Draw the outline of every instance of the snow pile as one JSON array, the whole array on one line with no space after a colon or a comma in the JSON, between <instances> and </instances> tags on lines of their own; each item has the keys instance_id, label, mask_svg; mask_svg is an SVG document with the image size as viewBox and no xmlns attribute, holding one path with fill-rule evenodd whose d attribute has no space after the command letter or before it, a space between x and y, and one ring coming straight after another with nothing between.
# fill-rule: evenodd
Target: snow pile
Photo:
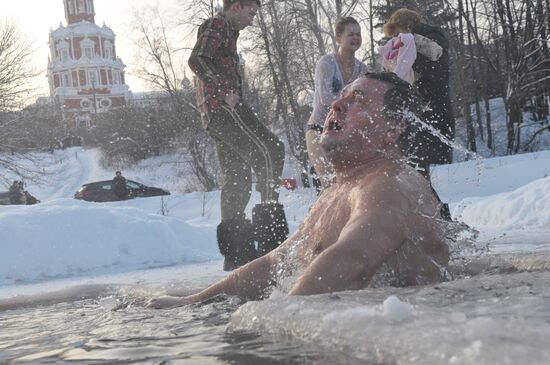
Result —
<instances>
[{"instance_id":1,"label":"snow pile","mask_svg":"<svg viewBox=\"0 0 550 365\"><path fill-rule=\"evenodd\" d=\"M128 205L102 204L94 204L71 199L60 199L33 206L18 206L0 210L0 230L3 234L0 259L0 285L64 276L97 274L99 272L115 272L140 268L147 268L210 260L220 258L213 233L215 229L204 229L204 226L196 227L177 218L156 214ZM149 198L145 200L157 200L157 198Z\"/></svg>"},{"instance_id":2,"label":"snow pile","mask_svg":"<svg viewBox=\"0 0 550 365\"><path fill-rule=\"evenodd\" d=\"M432 168L432 183L443 201L455 204L468 197L484 197L506 192L511 192L535 180L550 176L550 151L540 151L526 154L501 157L497 157L438 166Z\"/></svg>"},{"instance_id":3,"label":"snow pile","mask_svg":"<svg viewBox=\"0 0 550 365\"><path fill-rule=\"evenodd\" d=\"M461 201L459 205L453 210L453 216L463 221L473 227L479 230L493 230L497 229L502 231L522 229L528 227L550 227L550 176L542 179L537 180L511 192L498 194L484 198L467 198Z\"/></svg>"},{"instance_id":4,"label":"snow pile","mask_svg":"<svg viewBox=\"0 0 550 365\"><path fill-rule=\"evenodd\" d=\"M79 276L91 276L123 272L222 259L216 243L216 227L220 219L219 207L220 201L219 192L178 194L177 192L185 189L189 180L184 177L185 169L177 155L161 156L143 162L133 167L122 171L127 178L170 190L173 195L161 197L141 198L121 202L93 203L71 199L81 184L113 178L113 172L100 166L101 153L94 149L76 148L35 155L46 173L45 182L41 184L27 182L27 190L40 199L42 203L32 206L0 206L0 274L0 286ZM293 192L281 190L281 198L285 206L290 228L295 230L316 198L314 189L299 189ZM258 202L259 196L255 191L247 212L249 216L252 205Z\"/></svg>"}]
</instances>

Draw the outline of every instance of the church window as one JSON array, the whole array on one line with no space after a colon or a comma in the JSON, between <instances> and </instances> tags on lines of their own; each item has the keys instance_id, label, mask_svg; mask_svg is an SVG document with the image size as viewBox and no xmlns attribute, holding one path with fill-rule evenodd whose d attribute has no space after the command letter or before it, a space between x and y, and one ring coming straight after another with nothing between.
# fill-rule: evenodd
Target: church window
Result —
<instances>
[{"instance_id":1,"label":"church window","mask_svg":"<svg viewBox=\"0 0 550 365\"><path fill-rule=\"evenodd\" d=\"M70 87L71 85L71 78L70 73L66 72L64 73L62 73L62 86L65 87Z\"/></svg>"},{"instance_id":2,"label":"church window","mask_svg":"<svg viewBox=\"0 0 550 365\"><path fill-rule=\"evenodd\" d=\"M120 72L118 71L114 71L113 74L113 84L117 85L120 84L121 80L120 82Z\"/></svg>"},{"instance_id":3,"label":"church window","mask_svg":"<svg viewBox=\"0 0 550 365\"><path fill-rule=\"evenodd\" d=\"M82 99L80 102L80 106L84 109L88 109L92 107L92 101L88 99Z\"/></svg>"},{"instance_id":4,"label":"church window","mask_svg":"<svg viewBox=\"0 0 550 365\"><path fill-rule=\"evenodd\" d=\"M62 48L60 49L59 50L59 58L60 58L62 62L67 62L69 58L68 48Z\"/></svg>"},{"instance_id":5,"label":"church window","mask_svg":"<svg viewBox=\"0 0 550 365\"><path fill-rule=\"evenodd\" d=\"M84 38L80 43L80 45L83 57L87 58L88 59L92 59L95 55L95 42L88 38Z\"/></svg>"},{"instance_id":6,"label":"church window","mask_svg":"<svg viewBox=\"0 0 550 365\"><path fill-rule=\"evenodd\" d=\"M101 108L106 109L107 109L112 105L112 101L110 99L106 98L102 98L99 103Z\"/></svg>"},{"instance_id":7,"label":"church window","mask_svg":"<svg viewBox=\"0 0 550 365\"><path fill-rule=\"evenodd\" d=\"M78 8L78 13L84 13L86 12L85 7L85 5L84 0L78 0L77 6Z\"/></svg>"},{"instance_id":8,"label":"church window","mask_svg":"<svg viewBox=\"0 0 550 365\"><path fill-rule=\"evenodd\" d=\"M88 70L88 85L93 86L95 86L99 84L100 82L97 71L95 70Z\"/></svg>"}]
</instances>

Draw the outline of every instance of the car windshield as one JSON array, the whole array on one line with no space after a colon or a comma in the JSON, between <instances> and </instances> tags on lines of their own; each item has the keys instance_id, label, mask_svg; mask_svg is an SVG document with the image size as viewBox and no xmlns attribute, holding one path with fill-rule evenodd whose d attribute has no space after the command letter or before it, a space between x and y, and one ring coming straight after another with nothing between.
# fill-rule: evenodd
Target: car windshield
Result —
<instances>
[{"instance_id":1,"label":"car windshield","mask_svg":"<svg viewBox=\"0 0 550 365\"><path fill-rule=\"evenodd\" d=\"M143 186L142 185L132 181L128 181L127 184L127 186L131 189L138 189Z\"/></svg>"}]
</instances>

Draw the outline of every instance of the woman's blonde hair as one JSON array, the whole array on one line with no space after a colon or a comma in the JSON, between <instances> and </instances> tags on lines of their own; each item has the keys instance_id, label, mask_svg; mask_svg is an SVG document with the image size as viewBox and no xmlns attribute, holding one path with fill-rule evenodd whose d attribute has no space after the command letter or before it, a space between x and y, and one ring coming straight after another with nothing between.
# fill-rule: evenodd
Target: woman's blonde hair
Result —
<instances>
[{"instance_id":1,"label":"woman's blonde hair","mask_svg":"<svg viewBox=\"0 0 550 365\"><path fill-rule=\"evenodd\" d=\"M385 36L391 37L395 35L397 29L399 28L407 32L411 32L421 23L421 19L420 15L416 12L412 10L404 8L401 8L393 13L390 17L388 21L384 25L383 29Z\"/></svg>"}]
</instances>

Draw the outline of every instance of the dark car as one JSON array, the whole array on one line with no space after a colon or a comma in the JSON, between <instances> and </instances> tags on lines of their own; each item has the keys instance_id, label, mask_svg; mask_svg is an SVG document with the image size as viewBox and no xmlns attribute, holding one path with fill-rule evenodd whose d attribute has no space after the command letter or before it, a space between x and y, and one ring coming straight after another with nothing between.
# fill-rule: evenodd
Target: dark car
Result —
<instances>
[{"instance_id":1,"label":"dark car","mask_svg":"<svg viewBox=\"0 0 550 365\"><path fill-rule=\"evenodd\" d=\"M112 180L104 180L106 181L94 182L85 184L75 193L74 198L95 202L102 202L115 201L119 200L115 196L112 190ZM147 186L131 180L127 180L128 198L129 199L140 197L146 197L170 195L170 192L160 188Z\"/></svg>"}]
</instances>

